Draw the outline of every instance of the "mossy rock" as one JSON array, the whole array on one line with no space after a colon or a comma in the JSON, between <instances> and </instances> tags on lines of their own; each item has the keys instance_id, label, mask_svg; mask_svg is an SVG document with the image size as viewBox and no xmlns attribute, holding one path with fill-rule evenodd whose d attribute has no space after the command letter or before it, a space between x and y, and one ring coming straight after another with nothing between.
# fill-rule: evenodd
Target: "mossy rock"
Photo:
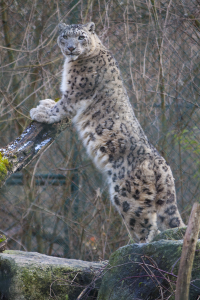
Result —
<instances>
[{"instance_id":1,"label":"mossy rock","mask_svg":"<svg viewBox=\"0 0 200 300\"><path fill-rule=\"evenodd\" d=\"M183 240L162 240L164 239L147 244L136 244L130 245L120 248L111 255L108 266L105 270L97 300L131 300L146 299L150 300L161 299L167 299L174 300L175 298L174 292L176 287L176 282L180 258L182 252ZM197 242L197 249L193 266L192 277L192 283L190 287L190 300L198 299L200 292L200 240ZM163 292L164 298L161 295Z\"/></svg>"},{"instance_id":2,"label":"mossy rock","mask_svg":"<svg viewBox=\"0 0 200 300\"><path fill-rule=\"evenodd\" d=\"M154 241L158 241L162 239L167 240L183 240L183 238L184 238L187 227L180 227L182 228L177 228L169 229L165 231L162 232L156 236L153 240Z\"/></svg>"},{"instance_id":3,"label":"mossy rock","mask_svg":"<svg viewBox=\"0 0 200 300\"><path fill-rule=\"evenodd\" d=\"M105 265L102 263L95 263L72 259L59 258L31 252L15 251L6 251L0 254L0 299L9 300L45 300L49 299L66 300L75 300L86 286L90 284L98 270ZM94 287L87 300L94 299L93 296L97 295L97 291Z\"/></svg>"}]
</instances>

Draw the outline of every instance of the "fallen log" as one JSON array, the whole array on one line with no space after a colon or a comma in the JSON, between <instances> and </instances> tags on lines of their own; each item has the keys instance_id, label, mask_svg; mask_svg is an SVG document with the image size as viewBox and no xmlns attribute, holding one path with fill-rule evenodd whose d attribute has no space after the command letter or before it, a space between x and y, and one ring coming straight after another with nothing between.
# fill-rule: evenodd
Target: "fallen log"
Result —
<instances>
[{"instance_id":1,"label":"fallen log","mask_svg":"<svg viewBox=\"0 0 200 300\"><path fill-rule=\"evenodd\" d=\"M31 161L37 157L49 147L54 141L59 134L68 127L69 127L71 123L69 119L65 119L60 122L51 124L47 124L39 123L35 121L31 122L30 124L23 132L20 136L4 148L0 148L0 188L4 185L7 179L14 173L19 171L28 165Z\"/></svg>"}]
</instances>

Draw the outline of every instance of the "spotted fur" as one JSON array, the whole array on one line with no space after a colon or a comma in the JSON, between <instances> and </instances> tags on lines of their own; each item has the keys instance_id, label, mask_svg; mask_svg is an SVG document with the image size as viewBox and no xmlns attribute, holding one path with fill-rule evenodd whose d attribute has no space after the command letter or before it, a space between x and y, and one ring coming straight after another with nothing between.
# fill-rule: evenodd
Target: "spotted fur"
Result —
<instances>
[{"instance_id":1,"label":"spotted fur","mask_svg":"<svg viewBox=\"0 0 200 300\"><path fill-rule=\"evenodd\" d=\"M102 172L106 173L109 184L111 201L123 217L134 238L141 243L151 241L158 232L157 222L162 229L185 226L177 209L174 181L170 167L157 151L149 142L133 112L120 73L117 63L112 55L102 44L95 32L95 26L92 22L85 25L73 25L59 24L59 30L58 44L65 58L61 88L63 95L60 101L56 103L51 99L41 100L39 106L30 110L31 118L39 122L50 123L57 122L66 117L71 118L86 148L89 155L93 160L95 164Z\"/></svg>"}]
</instances>

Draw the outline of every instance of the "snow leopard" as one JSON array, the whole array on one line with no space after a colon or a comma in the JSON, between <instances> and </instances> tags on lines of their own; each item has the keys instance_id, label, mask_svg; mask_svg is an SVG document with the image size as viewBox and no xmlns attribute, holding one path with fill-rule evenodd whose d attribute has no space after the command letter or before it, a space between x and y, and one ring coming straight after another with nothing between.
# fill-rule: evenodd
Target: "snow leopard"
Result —
<instances>
[{"instance_id":1,"label":"snow leopard","mask_svg":"<svg viewBox=\"0 0 200 300\"><path fill-rule=\"evenodd\" d=\"M174 180L170 166L149 141L135 115L122 79L118 65L111 52L101 42L95 31L95 25L92 21L84 25L80 24L68 25L64 23L59 24L59 33L57 42L65 58L63 69L61 86L62 98L57 102L50 99L41 100L38 106L30 110L30 115L33 120L49 124L60 121L67 117L72 121L90 157L98 169L105 174L109 187L110 199L122 217L132 237L136 242L143 243L150 242L160 231L168 228L181 227L185 226L178 211Z\"/></svg>"}]
</instances>

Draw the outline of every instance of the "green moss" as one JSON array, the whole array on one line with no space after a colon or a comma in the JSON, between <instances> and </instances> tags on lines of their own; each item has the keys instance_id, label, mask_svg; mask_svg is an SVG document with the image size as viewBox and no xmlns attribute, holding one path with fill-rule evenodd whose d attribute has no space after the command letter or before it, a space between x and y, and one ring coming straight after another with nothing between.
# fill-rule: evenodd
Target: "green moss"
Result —
<instances>
[{"instance_id":1,"label":"green moss","mask_svg":"<svg viewBox=\"0 0 200 300\"><path fill-rule=\"evenodd\" d=\"M11 167L11 165L6 157L3 157L2 153L0 151L0 180L3 180L5 177L8 171Z\"/></svg>"},{"instance_id":2,"label":"green moss","mask_svg":"<svg viewBox=\"0 0 200 300\"><path fill-rule=\"evenodd\" d=\"M55 98L54 101L57 102L61 99L59 98Z\"/></svg>"},{"instance_id":3,"label":"green moss","mask_svg":"<svg viewBox=\"0 0 200 300\"><path fill-rule=\"evenodd\" d=\"M4 235L0 235L0 243L5 241L6 240L6 236Z\"/></svg>"},{"instance_id":4,"label":"green moss","mask_svg":"<svg viewBox=\"0 0 200 300\"><path fill-rule=\"evenodd\" d=\"M143 282L140 282L139 285L140 288L143 284Z\"/></svg>"},{"instance_id":5,"label":"green moss","mask_svg":"<svg viewBox=\"0 0 200 300\"><path fill-rule=\"evenodd\" d=\"M12 254L16 254L18 252L15 250L7 250L3 253Z\"/></svg>"},{"instance_id":6,"label":"green moss","mask_svg":"<svg viewBox=\"0 0 200 300\"><path fill-rule=\"evenodd\" d=\"M81 277L77 276L78 272L73 271L71 268L67 269L66 267L62 268L63 267L44 267L44 265L41 269L35 268L30 267L29 269L23 268L21 270L21 274L20 279L22 284L21 289L23 290L22 294L25 295L25 299L33 300L37 298L39 300L48 299L50 288L52 295L56 295L56 299L63 300L75 299L75 294L77 299L77 297L80 293L82 289L77 290L76 284L81 286ZM70 283L76 278L74 285ZM32 290L35 291L33 296Z\"/></svg>"}]
</instances>

